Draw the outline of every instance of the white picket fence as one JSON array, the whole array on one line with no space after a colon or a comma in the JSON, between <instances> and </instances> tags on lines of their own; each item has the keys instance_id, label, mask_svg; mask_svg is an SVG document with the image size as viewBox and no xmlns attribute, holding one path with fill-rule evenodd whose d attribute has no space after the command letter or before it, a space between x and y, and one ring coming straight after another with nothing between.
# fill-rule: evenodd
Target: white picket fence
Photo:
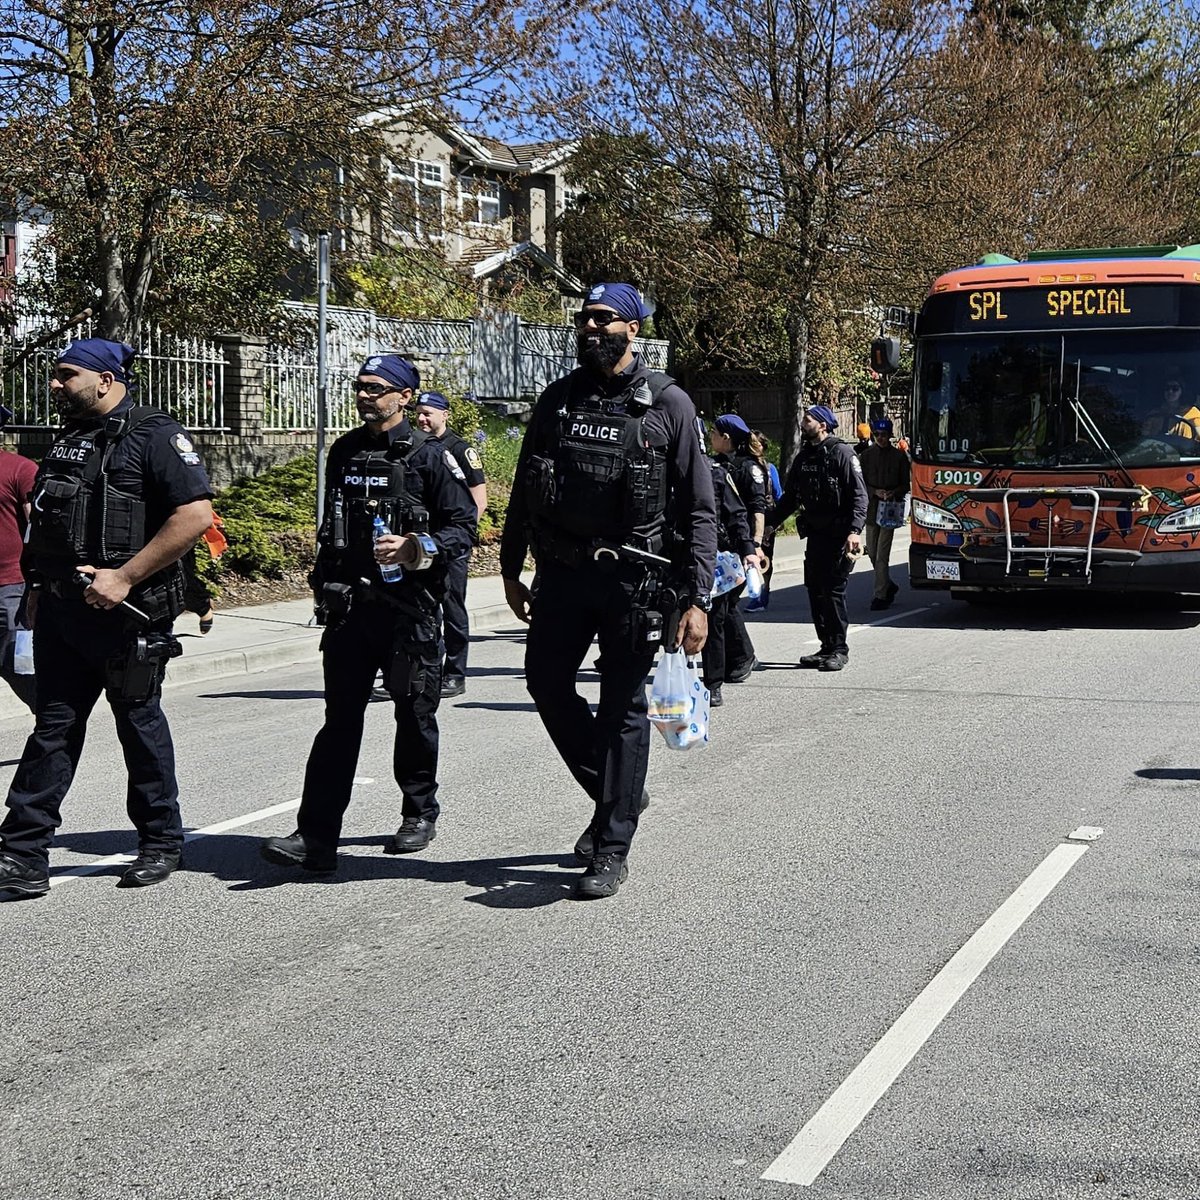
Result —
<instances>
[{"instance_id":1,"label":"white picket fence","mask_svg":"<svg viewBox=\"0 0 1200 1200\"><path fill-rule=\"evenodd\" d=\"M138 339L139 358L134 362L138 401L164 408L189 430L224 430L223 377L225 358L219 344L202 339L182 337L151 326ZM59 352L73 341L95 335L92 323L88 321L26 354L28 341L0 339L0 361L5 365L0 377L3 403L14 413L8 427L43 427L57 422L50 405L49 378Z\"/></svg>"}]
</instances>

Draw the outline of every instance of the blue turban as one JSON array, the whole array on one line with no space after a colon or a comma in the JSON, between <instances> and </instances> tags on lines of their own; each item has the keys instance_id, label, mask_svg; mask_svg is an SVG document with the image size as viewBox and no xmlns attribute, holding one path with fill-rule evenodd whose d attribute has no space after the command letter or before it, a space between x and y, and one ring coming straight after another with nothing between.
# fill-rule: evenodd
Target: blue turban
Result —
<instances>
[{"instance_id":1,"label":"blue turban","mask_svg":"<svg viewBox=\"0 0 1200 1200\"><path fill-rule=\"evenodd\" d=\"M725 414L718 417L714 424L717 431L727 435L736 443L740 444L748 440L751 432L744 420L735 414Z\"/></svg>"},{"instance_id":2,"label":"blue turban","mask_svg":"<svg viewBox=\"0 0 1200 1200\"><path fill-rule=\"evenodd\" d=\"M636 288L624 283L597 283L589 291L584 302L585 306L590 305L602 304L616 311L623 320L641 322L651 315L641 295Z\"/></svg>"},{"instance_id":3,"label":"blue turban","mask_svg":"<svg viewBox=\"0 0 1200 1200\"><path fill-rule=\"evenodd\" d=\"M129 344L98 338L76 340L60 353L57 360L59 364L77 365L93 371L111 373L116 380L124 384L129 384L128 369L137 351Z\"/></svg>"},{"instance_id":4,"label":"blue turban","mask_svg":"<svg viewBox=\"0 0 1200 1200\"><path fill-rule=\"evenodd\" d=\"M887 418L879 418L872 422L871 427L873 432L878 433L885 433L890 436L894 430L893 422Z\"/></svg>"},{"instance_id":5,"label":"blue turban","mask_svg":"<svg viewBox=\"0 0 1200 1200\"><path fill-rule=\"evenodd\" d=\"M836 416L828 406L822 405L809 406L807 410L809 415L824 425L828 431L836 428L838 422Z\"/></svg>"},{"instance_id":6,"label":"blue turban","mask_svg":"<svg viewBox=\"0 0 1200 1200\"><path fill-rule=\"evenodd\" d=\"M420 385L420 373L408 360L394 354L386 354L369 357L358 371L358 376L373 375L381 377L401 389L419 390Z\"/></svg>"},{"instance_id":7,"label":"blue turban","mask_svg":"<svg viewBox=\"0 0 1200 1200\"><path fill-rule=\"evenodd\" d=\"M422 393L418 398L417 405L445 411L449 409L449 402L443 394L433 391Z\"/></svg>"}]
</instances>

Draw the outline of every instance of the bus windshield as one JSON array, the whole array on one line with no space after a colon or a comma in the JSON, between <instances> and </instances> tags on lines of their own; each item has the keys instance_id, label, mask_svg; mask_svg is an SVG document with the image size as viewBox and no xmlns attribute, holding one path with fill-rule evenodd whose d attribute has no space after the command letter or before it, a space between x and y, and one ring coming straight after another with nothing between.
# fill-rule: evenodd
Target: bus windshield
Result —
<instances>
[{"instance_id":1,"label":"bus windshield","mask_svg":"<svg viewBox=\"0 0 1200 1200\"><path fill-rule=\"evenodd\" d=\"M929 338L919 344L917 367L917 436L914 455L923 461L1035 468L1134 467L1200 461L1200 335L1189 329L1054 332Z\"/></svg>"}]
</instances>

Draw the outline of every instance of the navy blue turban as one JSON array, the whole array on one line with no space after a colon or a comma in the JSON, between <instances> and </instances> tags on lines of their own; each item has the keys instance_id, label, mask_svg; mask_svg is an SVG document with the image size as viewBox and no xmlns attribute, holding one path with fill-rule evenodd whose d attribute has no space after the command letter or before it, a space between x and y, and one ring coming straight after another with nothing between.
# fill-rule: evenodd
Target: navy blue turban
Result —
<instances>
[{"instance_id":1,"label":"navy blue turban","mask_svg":"<svg viewBox=\"0 0 1200 1200\"><path fill-rule=\"evenodd\" d=\"M449 410L449 402L443 394L433 391L422 393L418 399L418 405L439 410Z\"/></svg>"},{"instance_id":2,"label":"navy blue turban","mask_svg":"<svg viewBox=\"0 0 1200 1200\"><path fill-rule=\"evenodd\" d=\"M815 419L823 424L828 431L836 428L838 422L836 417L832 410L827 406L823 405L810 406L807 410L808 414Z\"/></svg>"},{"instance_id":3,"label":"navy blue turban","mask_svg":"<svg viewBox=\"0 0 1200 1200\"><path fill-rule=\"evenodd\" d=\"M718 417L715 422L715 430L729 436L737 445L748 441L751 430L741 417L735 414L725 414Z\"/></svg>"},{"instance_id":4,"label":"navy blue turban","mask_svg":"<svg viewBox=\"0 0 1200 1200\"><path fill-rule=\"evenodd\" d=\"M128 369L137 352L133 347L127 344L98 338L76 340L60 353L57 360L59 364L77 365L93 371L111 373L118 382L129 384Z\"/></svg>"},{"instance_id":5,"label":"navy blue turban","mask_svg":"<svg viewBox=\"0 0 1200 1200\"><path fill-rule=\"evenodd\" d=\"M603 282L595 284L589 291L584 302L584 306L602 304L617 312L623 320L641 322L651 315L641 295L636 288L624 283Z\"/></svg>"},{"instance_id":6,"label":"navy blue turban","mask_svg":"<svg viewBox=\"0 0 1200 1200\"><path fill-rule=\"evenodd\" d=\"M358 371L358 376L373 375L383 378L398 388L416 391L420 388L420 373L410 362L398 355L386 354L369 357Z\"/></svg>"}]
</instances>

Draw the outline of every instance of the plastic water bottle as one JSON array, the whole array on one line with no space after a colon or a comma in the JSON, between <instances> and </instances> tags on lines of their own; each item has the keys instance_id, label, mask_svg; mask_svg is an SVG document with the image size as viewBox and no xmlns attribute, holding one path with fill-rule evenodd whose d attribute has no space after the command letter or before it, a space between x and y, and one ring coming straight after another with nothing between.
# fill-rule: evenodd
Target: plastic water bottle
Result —
<instances>
[{"instance_id":1,"label":"plastic water bottle","mask_svg":"<svg viewBox=\"0 0 1200 1200\"><path fill-rule=\"evenodd\" d=\"M16 674L25 675L34 675L33 640L32 631L27 629L17 629L15 634L14 649L14 670Z\"/></svg>"},{"instance_id":2,"label":"plastic water bottle","mask_svg":"<svg viewBox=\"0 0 1200 1200\"><path fill-rule=\"evenodd\" d=\"M380 563L377 564L383 583L394 583L402 580L404 573L402 568L399 564L392 565ZM391 532L387 525L377 513L373 520L373 529L372 538L373 542L378 542L382 537L389 536Z\"/></svg>"},{"instance_id":3,"label":"plastic water bottle","mask_svg":"<svg viewBox=\"0 0 1200 1200\"><path fill-rule=\"evenodd\" d=\"M763 588L763 578L761 570L757 564L746 566L746 583L743 595L750 600L760 599Z\"/></svg>"}]
</instances>

